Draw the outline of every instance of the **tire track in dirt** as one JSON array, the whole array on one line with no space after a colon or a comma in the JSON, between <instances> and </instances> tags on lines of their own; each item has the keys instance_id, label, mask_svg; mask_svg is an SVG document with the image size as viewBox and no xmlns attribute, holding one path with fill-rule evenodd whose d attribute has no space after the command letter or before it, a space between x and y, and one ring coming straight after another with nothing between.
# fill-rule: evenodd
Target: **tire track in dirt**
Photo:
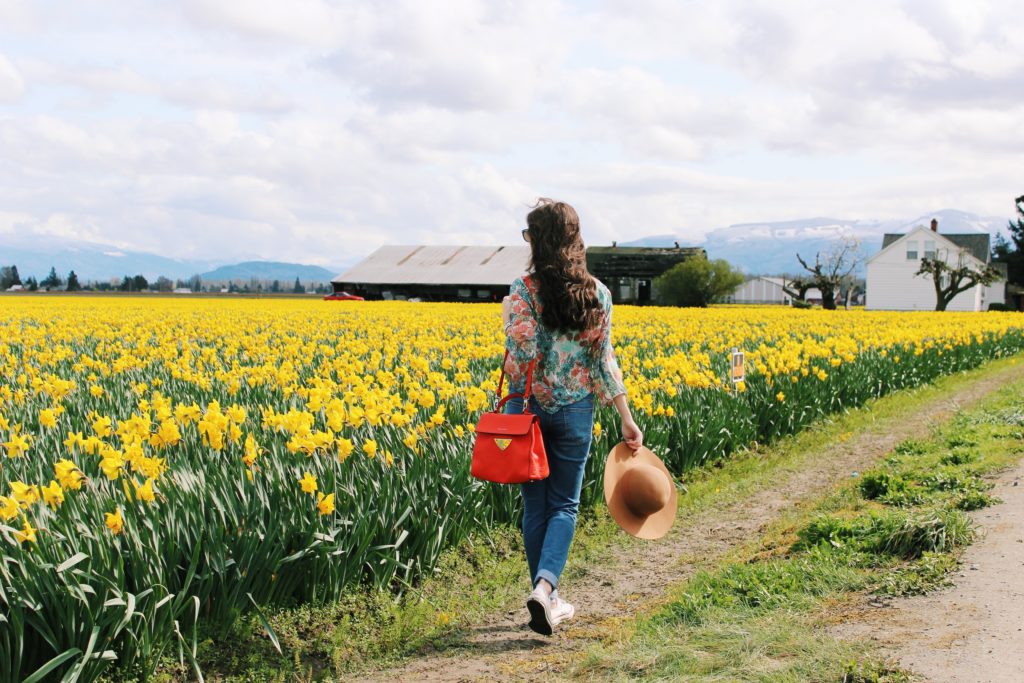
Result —
<instances>
[{"instance_id":1,"label":"tire track in dirt","mask_svg":"<svg viewBox=\"0 0 1024 683\"><path fill-rule=\"evenodd\" d=\"M897 661L899 666L936 683L1020 683L1024 678L1024 662L1020 656L1024 649L1024 587L1020 578L1024 569L1024 466L1024 461L996 476L993 494L1004 502L970 514L983 530L983 537L966 548L960 560L961 568L951 576L953 586L923 595L893 600L867 601L857 606L830 632L841 638L869 639Z\"/></svg>"},{"instance_id":2,"label":"tire track in dirt","mask_svg":"<svg viewBox=\"0 0 1024 683\"><path fill-rule=\"evenodd\" d=\"M672 531L662 541L651 543L629 538L612 546L617 556L592 567L571 582L563 580L563 593L577 608L576 617L547 639L525 628L527 614L524 606L495 615L468 629L463 644L443 652L421 655L396 668L362 673L352 679L390 682L491 681L546 681L558 676L571 656L599 637L607 621L630 617L664 594L666 588L690 577L697 568L691 558L699 557L703 563L721 558L738 545L758 537L784 510L810 497L818 497L855 471L863 471L892 450L900 441L927 434L930 427L945 421L1008 383L1024 379L1024 365L1013 365L1000 374L981 377L951 394L925 402L912 414L878 421L846 441L833 444L796 471L779 470L780 480L736 502L706 510L692 517L678 517Z\"/></svg>"}]
</instances>

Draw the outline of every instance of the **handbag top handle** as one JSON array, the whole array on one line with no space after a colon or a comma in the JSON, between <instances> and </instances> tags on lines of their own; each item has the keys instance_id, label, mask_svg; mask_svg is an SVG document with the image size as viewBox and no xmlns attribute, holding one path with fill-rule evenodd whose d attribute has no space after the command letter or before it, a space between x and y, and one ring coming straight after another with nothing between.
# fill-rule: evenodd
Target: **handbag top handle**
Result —
<instances>
[{"instance_id":1,"label":"handbag top handle","mask_svg":"<svg viewBox=\"0 0 1024 683\"><path fill-rule=\"evenodd\" d=\"M525 387L522 393L515 392L509 394L503 398L501 396L505 373L504 367L510 354L506 348L503 361L501 367L501 372L496 397L497 402L495 406L495 412L499 411L501 408L510 398L519 397L523 397L523 413L530 414L528 401L531 394L532 380L533 370L537 360L532 358L528 366Z\"/></svg>"}]
</instances>

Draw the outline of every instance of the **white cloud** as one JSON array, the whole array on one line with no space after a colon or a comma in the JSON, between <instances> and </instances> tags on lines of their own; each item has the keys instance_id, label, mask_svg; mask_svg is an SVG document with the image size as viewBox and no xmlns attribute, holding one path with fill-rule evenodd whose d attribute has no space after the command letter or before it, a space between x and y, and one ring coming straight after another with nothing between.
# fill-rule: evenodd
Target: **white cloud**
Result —
<instances>
[{"instance_id":1,"label":"white cloud","mask_svg":"<svg viewBox=\"0 0 1024 683\"><path fill-rule=\"evenodd\" d=\"M29 3L24 0L0 0L0 25L13 28L28 28L34 24L34 18Z\"/></svg>"},{"instance_id":2,"label":"white cloud","mask_svg":"<svg viewBox=\"0 0 1024 683\"><path fill-rule=\"evenodd\" d=\"M387 108L413 104L460 110L483 110L495 112L521 112L529 108L551 70L557 70L568 48L556 4L539 0L520 2L493 2L486 0L451 0L442 7L414 0L388 3L386 10L361 15L352 30L321 63L327 69L366 93L370 100Z\"/></svg>"},{"instance_id":3,"label":"white cloud","mask_svg":"<svg viewBox=\"0 0 1024 683\"><path fill-rule=\"evenodd\" d=\"M25 83L20 73L10 61L2 54L0 54L0 104L14 102L21 98L25 91Z\"/></svg>"},{"instance_id":4,"label":"white cloud","mask_svg":"<svg viewBox=\"0 0 1024 683\"><path fill-rule=\"evenodd\" d=\"M240 87L226 78L212 78L206 75L162 80L145 75L126 65L107 67L33 60L28 63L28 71L35 82L74 87L93 97L105 107L111 96L125 94L149 97L186 109L201 108L268 114L280 114L292 110L295 105L287 96L260 86L250 88Z\"/></svg>"},{"instance_id":5,"label":"white cloud","mask_svg":"<svg viewBox=\"0 0 1024 683\"><path fill-rule=\"evenodd\" d=\"M331 47L343 35L348 13L343 9L318 0L296 0L286 3L269 0L226 1L222 0L187 0L183 4L183 10L187 19L200 28L222 30L261 40L273 40L302 44L317 48Z\"/></svg>"},{"instance_id":6,"label":"white cloud","mask_svg":"<svg viewBox=\"0 0 1024 683\"><path fill-rule=\"evenodd\" d=\"M253 256L333 264L386 243L514 243L530 201L552 195L578 205L588 243L606 243L673 231L692 240L724 224L811 216L904 217L946 205L986 214L1010 213L1022 150L1024 50L1018 46L1022 23L1011 2L866 2L853 6L797 1L686 3L662 0L600 5L452 0L442 6L406 0L385 4L190 0L179 7L142 3L123 14L113 2L77 12L22 11L23 21L0 26L5 52L0 58L0 200L6 223L26 229L184 257ZM32 48L38 36L61 49Z\"/></svg>"}]
</instances>

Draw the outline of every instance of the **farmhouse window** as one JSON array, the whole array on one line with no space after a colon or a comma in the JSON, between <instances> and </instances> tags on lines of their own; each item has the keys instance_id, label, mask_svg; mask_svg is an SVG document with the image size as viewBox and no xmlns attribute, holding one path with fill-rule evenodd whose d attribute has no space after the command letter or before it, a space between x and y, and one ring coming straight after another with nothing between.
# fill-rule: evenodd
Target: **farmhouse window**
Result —
<instances>
[{"instance_id":1,"label":"farmhouse window","mask_svg":"<svg viewBox=\"0 0 1024 683\"><path fill-rule=\"evenodd\" d=\"M918 241L908 241L906 244L906 256L907 260L916 260L918 257Z\"/></svg>"},{"instance_id":2,"label":"farmhouse window","mask_svg":"<svg viewBox=\"0 0 1024 683\"><path fill-rule=\"evenodd\" d=\"M929 240L924 242L924 258L933 259L935 258L936 254L935 242L933 240Z\"/></svg>"}]
</instances>

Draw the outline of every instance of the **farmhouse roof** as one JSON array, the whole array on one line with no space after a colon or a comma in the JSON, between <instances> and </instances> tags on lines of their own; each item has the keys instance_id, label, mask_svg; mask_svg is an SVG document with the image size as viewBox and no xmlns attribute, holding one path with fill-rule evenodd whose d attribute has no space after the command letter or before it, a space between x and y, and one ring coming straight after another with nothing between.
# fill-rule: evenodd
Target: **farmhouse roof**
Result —
<instances>
[{"instance_id":1,"label":"farmhouse roof","mask_svg":"<svg viewBox=\"0 0 1024 683\"><path fill-rule=\"evenodd\" d=\"M951 234L939 232L938 234L962 248L983 263L988 263L990 252L990 234L983 233ZM906 233L898 234L886 233L883 238L882 250L883 250L906 235Z\"/></svg>"}]
</instances>

